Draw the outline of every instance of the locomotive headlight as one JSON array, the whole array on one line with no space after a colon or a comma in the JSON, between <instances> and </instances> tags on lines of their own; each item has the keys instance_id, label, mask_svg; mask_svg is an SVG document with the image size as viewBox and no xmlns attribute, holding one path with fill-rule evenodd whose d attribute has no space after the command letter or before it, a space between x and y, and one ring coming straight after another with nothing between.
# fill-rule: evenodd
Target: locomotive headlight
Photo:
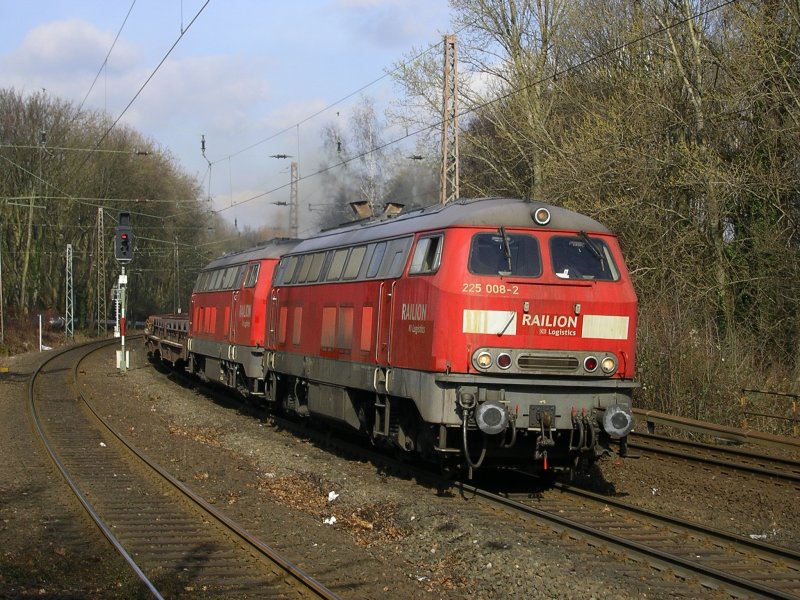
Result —
<instances>
[{"instance_id":1,"label":"locomotive headlight","mask_svg":"<svg viewBox=\"0 0 800 600\"><path fill-rule=\"evenodd\" d=\"M600 366L602 370L605 374L611 375L616 371L617 367L617 362L615 357L611 356L606 356L601 362Z\"/></svg>"},{"instance_id":2,"label":"locomotive headlight","mask_svg":"<svg viewBox=\"0 0 800 600\"><path fill-rule=\"evenodd\" d=\"M543 226L549 224L551 217L549 210L546 208L542 207L537 209L533 213L533 218L536 223Z\"/></svg>"},{"instance_id":3,"label":"locomotive headlight","mask_svg":"<svg viewBox=\"0 0 800 600\"><path fill-rule=\"evenodd\" d=\"M476 364L482 369L487 369L491 367L493 363L492 355L489 352L483 351L476 357Z\"/></svg>"},{"instance_id":4,"label":"locomotive headlight","mask_svg":"<svg viewBox=\"0 0 800 600\"><path fill-rule=\"evenodd\" d=\"M589 356L584 359L584 363L583 363L585 371L589 373L593 373L597 369L598 365L598 361L596 357L592 356Z\"/></svg>"}]
</instances>

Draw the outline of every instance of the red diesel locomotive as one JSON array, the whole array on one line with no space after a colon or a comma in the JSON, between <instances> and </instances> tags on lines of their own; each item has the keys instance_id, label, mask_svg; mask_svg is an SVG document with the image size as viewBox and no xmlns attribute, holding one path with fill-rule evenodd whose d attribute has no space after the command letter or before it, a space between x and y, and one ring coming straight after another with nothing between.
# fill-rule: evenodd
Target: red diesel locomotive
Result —
<instances>
[{"instance_id":1,"label":"red diesel locomotive","mask_svg":"<svg viewBox=\"0 0 800 600\"><path fill-rule=\"evenodd\" d=\"M153 316L146 340L149 351L171 361L184 360L191 371L264 399L279 411L327 420L361 431L374 442L439 460L448 465L473 469L482 465L521 466L534 470L571 469L595 459L614 437L624 440L633 425L630 407L634 380L637 301L615 236L597 221L564 209L512 198L461 200L400 215L351 224L302 241L276 243L211 262L201 274L192 297L187 341L170 341L181 320Z\"/></svg>"}]
</instances>

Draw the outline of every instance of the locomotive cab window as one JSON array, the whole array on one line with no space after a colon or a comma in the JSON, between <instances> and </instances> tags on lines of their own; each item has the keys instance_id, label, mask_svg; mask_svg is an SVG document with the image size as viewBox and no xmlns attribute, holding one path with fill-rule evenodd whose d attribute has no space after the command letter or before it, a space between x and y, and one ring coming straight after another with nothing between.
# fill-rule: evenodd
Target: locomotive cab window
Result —
<instances>
[{"instance_id":1,"label":"locomotive cab window","mask_svg":"<svg viewBox=\"0 0 800 600\"><path fill-rule=\"evenodd\" d=\"M441 234L435 236L423 237L418 240L412 259L408 274L426 274L436 272L440 266L442 250L442 243L443 237Z\"/></svg>"},{"instance_id":2,"label":"locomotive cab window","mask_svg":"<svg viewBox=\"0 0 800 600\"><path fill-rule=\"evenodd\" d=\"M558 236L550 239L550 248L553 269L557 277L563 279L573 279L615 281L619 280L619 272L607 244L601 239L587 236L584 232L579 235L570 237Z\"/></svg>"},{"instance_id":3,"label":"locomotive cab window","mask_svg":"<svg viewBox=\"0 0 800 600\"><path fill-rule=\"evenodd\" d=\"M537 277L541 275L542 271L540 250L537 239L529 235L519 234L509 234L502 229L496 232L475 234L472 239L468 266L471 273L478 275L510 275L528 277Z\"/></svg>"}]
</instances>

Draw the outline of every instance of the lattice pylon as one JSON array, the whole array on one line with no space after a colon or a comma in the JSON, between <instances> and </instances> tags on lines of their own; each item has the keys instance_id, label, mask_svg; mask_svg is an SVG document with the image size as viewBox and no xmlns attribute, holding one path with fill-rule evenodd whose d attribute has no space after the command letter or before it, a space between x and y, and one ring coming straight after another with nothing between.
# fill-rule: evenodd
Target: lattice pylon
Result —
<instances>
[{"instance_id":1,"label":"lattice pylon","mask_svg":"<svg viewBox=\"0 0 800 600\"><path fill-rule=\"evenodd\" d=\"M102 207L98 207L97 220L96 243L96 255L97 281L96 293L97 321L97 331L98 335L107 335L106 310L106 295L105 258L104 219L104 212Z\"/></svg>"},{"instance_id":2,"label":"lattice pylon","mask_svg":"<svg viewBox=\"0 0 800 600\"><path fill-rule=\"evenodd\" d=\"M458 109L457 46L456 35L446 35L444 41L443 101L442 110L442 158L440 187L441 191L440 199L443 205L459 197L459 168L458 145Z\"/></svg>"}]
</instances>

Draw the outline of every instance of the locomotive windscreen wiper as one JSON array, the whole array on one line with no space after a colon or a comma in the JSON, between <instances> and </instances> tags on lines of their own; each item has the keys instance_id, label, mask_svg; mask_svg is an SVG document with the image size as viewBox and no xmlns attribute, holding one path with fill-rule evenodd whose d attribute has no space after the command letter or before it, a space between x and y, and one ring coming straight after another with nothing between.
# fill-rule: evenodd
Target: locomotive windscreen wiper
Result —
<instances>
[{"instance_id":1,"label":"locomotive windscreen wiper","mask_svg":"<svg viewBox=\"0 0 800 600\"><path fill-rule=\"evenodd\" d=\"M500 271L500 274L511 274L512 270L512 260L509 241L503 225L499 229L502 239L502 246L503 254L507 262L507 272Z\"/></svg>"},{"instance_id":2,"label":"locomotive windscreen wiper","mask_svg":"<svg viewBox=\"0 0 800 600\"><path fill-rule=\"evenodd\" d=\"M580 231L579 236L583 239L593 256L597 259L600 264L601 271L605 272L605 261L602 253L598 249L593 242L589 237L585 231Z\"/></svg>"}]
</instances>

